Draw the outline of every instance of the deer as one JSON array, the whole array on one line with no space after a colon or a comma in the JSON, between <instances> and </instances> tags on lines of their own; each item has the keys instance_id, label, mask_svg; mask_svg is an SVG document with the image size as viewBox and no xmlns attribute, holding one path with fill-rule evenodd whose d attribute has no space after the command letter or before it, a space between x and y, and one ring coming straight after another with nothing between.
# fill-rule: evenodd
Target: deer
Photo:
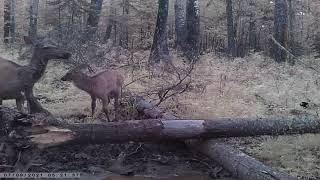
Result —
<instances>
[{"instance_id":1,"label":"deer","mask_svg":"<svg viewBox=\"0 0 320 180\"><path fill-rule=\"evenodd\" d=\"M18 64L9 60L0 57L0 105L2 105L4 99L5 100L15 99L18 111L23 112L23 106L26 98L27 102L29 111L30 114L39 113L50 113L45 109L41 105L34 96L33 89L34 86L44 74L49 60L56 59L68 59L71 57L71 53L63 49L57 47L57 45L51 40L45 37L34 37L24 36L24 40L27 45L32 45L33 49L32 56L29 64L24 66Z\"/></svg>"},{"instance_id":2,"label":"deer","mask_svg":"<svg viewBox=\"0 0 320 180\"><path fill-rule=\"evenodd\" d=\"M96 106L96 100L99 99L102 101L102 108L107 118L108 122L110 122L110 119L107 107L110 102L110 99L114 99L115 119L117 119L119 104L119 98L122 93L122 88L124 80L123 76L119 72L115 70L105 70L96 74L92 76L85 74L82 70L87 67L91 67L87 65L81 65L67 72L61 79L63 81L67 81L71 82L78 88L88 93L91 97L91 116L94 117L95 110Z\"/></svg>"}]
</instances>

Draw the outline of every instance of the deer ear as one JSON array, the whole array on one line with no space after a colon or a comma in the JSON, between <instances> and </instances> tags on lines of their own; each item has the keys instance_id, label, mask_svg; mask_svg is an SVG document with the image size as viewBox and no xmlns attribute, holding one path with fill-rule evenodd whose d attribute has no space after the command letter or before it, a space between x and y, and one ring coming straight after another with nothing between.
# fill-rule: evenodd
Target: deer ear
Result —
<instances>
[{"instance_id":1,"label":"deer ear","mask_svg":"<svg viewBox=\"0 0 320 180\"><path fill-rule=\"evenodd\" d=\"M28 36L24 36L24 40L27 45L33 45L34 43L32 39Z\"/></svg>"}]
</instances>

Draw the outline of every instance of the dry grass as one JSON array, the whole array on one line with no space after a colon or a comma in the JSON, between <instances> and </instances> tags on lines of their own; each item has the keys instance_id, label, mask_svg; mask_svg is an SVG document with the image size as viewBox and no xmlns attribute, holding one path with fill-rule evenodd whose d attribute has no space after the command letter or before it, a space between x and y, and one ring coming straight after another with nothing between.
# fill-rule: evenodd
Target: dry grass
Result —
<instances>
[{"instance_id":1,"label":"dry grass","mask_svg":"<svg viewBox=\"0 0 320 180\"><path fill-rule=\"evenodd\" d=\"M291 66L284 64L277 64L271 59L257 53L245 58L239 58L232 60L212 54L204 55L192 75L192 89L188 92L170 99L160 106L165 109L171 111L183 118L204 118L227 117L289 117L298 114L318 114L320 101L320 93L319 74L304 65ZM320 176L319 163L319 135L304 135L302 136L286 136L274 138L266 137L253 142L250 146L244 148L244 150L266 163L280 169L288 171L294 175L299 175L303 178ZM45 75L35 87L35 92L48 98L41 103L56 116L66 117L78 114L90 115L90 97L85 93L77 89L73 85L60 82L60 77L66 73L67 69L61 62L50 62ZM144 51L131 54L127 52L116 53L117 49L113 49L106 57L113 59L123 66L119 69L126 77L126 84L137 78L150 74L143 65L147 58L148 52ZM152 79L144 78L126 87L132 91L139 93L147 91L158 86L162 79ZM300 60L314 67L318 67L318 62L311 58L305 57ZM311 104L310 108L304 109L299 105L303 100ZM178 66L184 66L180 59L173 55L174 62ZM11 59L16 57L4 50L1 55ZM101 69L107 66L111 66L113 62L94 68ZM6 104L10 106L14 105L13 101L7 101ZM154 73L161 73L159 69Z\"/></svg>"},{"instance_id":2,"label":"dry grass","mask_svg":"<svg viewBox=\"0 0 320 180\"><path fill-rule=\"evenodd\" d=\"M320 104L320 95L318 83L319 79L319 75L306 68L298 65L293 67L286 65L280 65L275 63L270 59L257 54L252 55L244 59L239 58L231 61L227 59L214 57L214 55L209 54L204 56L194 75L194 81L202 84L207 87L205 94L191 93L185 94L180 97L182 105L186 106L187 108L192 106L195 112L191 114L179 114L183 117L203 118L224 117L247 117L281 116L292 116L292 110L308 113L316 114L319 109L315 106L309 110L304 110L299 104L303 101L311 101L312 104Z\"/></svg>"}]
</instances>

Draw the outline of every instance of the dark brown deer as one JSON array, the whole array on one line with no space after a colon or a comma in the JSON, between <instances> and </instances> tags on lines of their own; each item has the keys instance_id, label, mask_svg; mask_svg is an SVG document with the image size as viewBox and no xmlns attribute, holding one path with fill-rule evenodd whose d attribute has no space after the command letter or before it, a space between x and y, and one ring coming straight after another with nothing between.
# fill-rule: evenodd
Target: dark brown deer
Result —
<instances>
[{"instance_id":1,"label":"dark brown deer","mask_svg":"<svg viewBox=\"0 0 320 180\"><path fill-rule=\"evenodd\" d=\"M29 64L25 66L20 65L8 60L0 58L0 103L1 105L3 100L14 99L16 100L16 104L19 111L23 111L24 94L26 98L28 103L30 113L35 113L44 112L48 113L48 111L43 108L34 96L33 91L34 84L42 77L45 71L49 59L67 59L72 56L70 53L64 50L57 47L55 43L46 38L42 38L32 39L29 37L25 36L24 40L26 44L33 45L33 52L31 60Z\"/></svg>"},{"instance_id":2,"label":"dark brown deer","mask_svg":"<svg viewBox=\"0 0 320 180\"><path fill-rule=\"evenodd\" d=\"M93 76L89 76L83 72L82 73L83 68L87 67L87 65L82 65L70 71L60 79L63 81L71 81L77 87L82 90L86 92L90 95L92 100L91 104L92 116L93 116L95 111L96 105L96 100L97 98L101 100L103 106L103 110L107 118L109 122L110 120L107 106L110 102L110 99L114 98L115 116L116 120L117 118L119 103L119 97L121 94L122 87L124 79L121 74L114 70L106 70L99 73Z\"/></svg>"}]
</instances>

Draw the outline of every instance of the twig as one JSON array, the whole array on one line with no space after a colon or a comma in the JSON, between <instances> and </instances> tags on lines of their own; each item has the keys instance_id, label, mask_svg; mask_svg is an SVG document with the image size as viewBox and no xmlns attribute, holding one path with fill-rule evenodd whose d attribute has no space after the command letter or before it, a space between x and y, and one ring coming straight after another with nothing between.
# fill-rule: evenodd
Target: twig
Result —
<instances>
[{"instance_id":1,"label":"twig","mask_svg":"<svg viewBox=\"0 0 320 180\"><path fill-rule=\"evenodd\" d=\"M303 61L297 58L288 50L284 47L272 36L270 36L270 39L281 49L285 51L288 55L292 57L297 61L299 62L307 68L309 68L315 71L320 74L320 71L319 71L313 67L311 66L306 65Z\"/></svg>"},{"instance_id":2,"label":"twig","mask_svg":"<svg viewBox=\"0 0 320 180\"><path fill-rule=\"evenodd\" d=\"M20 162L21 156L21 151L19 151L18 157L16 163L15 162L15 166L16 168L19 162Z\"/></svg>"},{"instance_id":3,"label":"twig","mask_svg":"<svg viewBox=\"0 0 320 180\"><path fill-rule=\"evenodd\" d=\"M271 40L281 49L285 51L288 55L294 58L296 58L296 56L295 56L288 50L284 47L272 36L270 36Z\"/></svg>"},{"instance_id":4,"label":"twig","mask_svg":"<svg viewBox=\"0 0 320 180\"><path fill-rule=\"evenodd\" d=\"M184 160L190 161L194 161L198 162L203 165L205 166L212 171L215 171L214 168L213 168L207 163L198 159L192 158L185 158Z\"/></svg>"},{"instance_id":5,"label":"twig","mask_svg":"<svg viewBox=\"0 0 320 180\"><path fill-rule=\"evenodd\" d=\"M126 87L144 78L146 78L150 76L148 75L144 76L143 76L136 79L130 82L129 83L124 85L124 87Z\"/></svg>"},{"instance_id":6,"label":"twig","mask_svg":"<svg viewBox=\"0 0 320 180\"><path fill-rule=\"evenodd\" d=\"M188 82L185 86L185 88L178 92L173 93L169 95L168 95L170 91L171 91L175 88L183 83L191 74L194 68L194 63L192 63L190 68L187 72L185 76L181 78L180 72L176 71L178 75L179 81L179 82L171 86L166 88L167 89L163 89L159 91L158 90L159 102L154 106L157 106L161 104L162 102L171 97L177 94L180 94L185 92L188 88L191 82Z\"/></svg>"},{"instance_id":7,"label":"twig","mask_svg":"<svg viewBox=\"0 0 320 180\"><path fill-rule=\"evenodd\" d=\"M139 149L142 148L142 143L139 143L139 145L134 152L133 152L129 154L125 156L128 157L134 154L138 153Z\"/></svg>"},{"instance_id":8,"label":"twig","mask_svg":"<svg viewBox=\"0 0 320 180\"><path fill-rule=\"evenodd\" d=\"M14 168L16 166L8 165L0 165L1 168Z\"/></svg>"}]
</instances>

